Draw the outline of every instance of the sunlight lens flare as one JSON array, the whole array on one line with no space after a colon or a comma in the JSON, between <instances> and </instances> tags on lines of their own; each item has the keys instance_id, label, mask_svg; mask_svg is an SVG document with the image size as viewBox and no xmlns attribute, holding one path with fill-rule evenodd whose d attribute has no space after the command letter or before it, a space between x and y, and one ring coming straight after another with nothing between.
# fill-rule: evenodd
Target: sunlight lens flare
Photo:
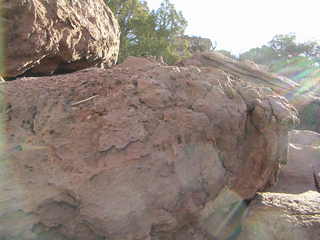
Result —
<instances>
[{"instance_id":1,"label":"sunlight lens flare","mask_svg":"<svg viewBox=\"0 0 320 240\"><path fill-rule=\"evenodd\" d=\"M202 219L203 225L207 233L214 238L221 239L235 239L241 231L241 220L247 209L247 205L243 198L238 194L234 191L226 187L221 191L212 203L207 205L203 212Z\"/></svg>"},{"instance_id":2,"label":"sunlight lens flare","mask_svg":"<svg viewBox=\"0 0 320 240\"><path fill-rule=\"evenodd\" d=\"M292 92L288 92L286 96L290 102L294 103L294 105L299 106L306 104L306 101L311 100L311 98L308 99L308 95L313 96L320 96L320 73L319 64L313 60L300 56L298 56L276 64L273 67L274 72L279 75L284 75L291 79L300 84L300 87Z\"/></svg>"}]
</instances>

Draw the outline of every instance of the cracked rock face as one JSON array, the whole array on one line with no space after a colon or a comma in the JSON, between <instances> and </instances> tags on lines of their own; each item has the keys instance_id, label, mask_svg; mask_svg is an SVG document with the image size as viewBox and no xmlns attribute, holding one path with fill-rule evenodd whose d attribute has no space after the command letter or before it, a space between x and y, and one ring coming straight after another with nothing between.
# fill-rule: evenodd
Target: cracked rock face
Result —
<instances>
[{"instance_id":1,"label":"cracked rock face","mask_svg":"<svg viewBox=\"0 0 320 240\"><path fill-rule=\"evenodd\" d=\"M144 58L129 58L126 62L108 70L93 68L66 75L37 78L25 78L1 85L6 89L6 103L1 109L6 130L7 142L0 164L0 239L75 239L84 240L109 239L113 240L174 239L208 240L218 235L214 225L209 225L217 220L217 197L226 192L231 193L241 200L251 198L260 190L275 182L280 162L286 161L288 131L297 119L296 112L284 99L263 88L259 89L241 80L232 80L226 72L213 68L163 66Z\"/></svg>"},{"instance_id":2,"label":"cracked rock face","mask_svg":"<svg viewBox=\"0 0 320 240\"><path fill-rule=\"evenodd\" d=\"M119 48L119 38L120 32L118 24L113 14L105 4L103 0L58 0L54 1L38 0L23 1L19 0L3 0L1 3L1 24L5 29L5 38L3 48L6 50L5 55L5 68L2 74L5 78L15 77L22 74L31 75L50 75L53 73L59 73L70 72L89 67L98 66L110 66L116 62Z\"/></svg>"}]
</instances>

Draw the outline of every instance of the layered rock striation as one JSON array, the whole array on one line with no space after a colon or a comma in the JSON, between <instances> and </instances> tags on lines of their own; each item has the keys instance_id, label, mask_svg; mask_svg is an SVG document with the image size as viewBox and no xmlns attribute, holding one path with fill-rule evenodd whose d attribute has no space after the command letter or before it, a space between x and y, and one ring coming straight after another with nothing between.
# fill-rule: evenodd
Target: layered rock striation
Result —
<instances>
[{"instance_id":1,"label":"layered rock striation","mask_svg":"<svg viewBox=\"0 0 320 240\"><path fill-rule=\"evenodd\" d=\"M205 52L203 53L196 53L191 57L184 60L177 64L180 66L186 66L191 65L195 66L208 67L218 68L228 73L235 79L241 79L254 85L269 88L281 95L285 95L289 94L300 86L290 79L267 72L258 65L251 61L238 61L234 59L228 57L218 52Z\"/></svg>"},{"instance_id":2,"label":"layered rock striation","mask_svg":"<svg viewBox=\"0 0 320 240\"><path fill-rule=\"evenodd\" d=\"M291 105L293 105L299 112L300 124L296 127L302 130L309 130L319 132L320 130L319 116L320 95L315 83L309 83L307 82L303 84L297 83L285 77L270 73L257 64L251 61L239 61L225 56L217 52L207 52L203 53L198 53L193 55L193 56L182 61L177 65L182 66L191 66L189 65L197 66L218 68L230 74L235 79L241 79L257 86L269 88L287 99Z\"/></svg>"}]
</instances>

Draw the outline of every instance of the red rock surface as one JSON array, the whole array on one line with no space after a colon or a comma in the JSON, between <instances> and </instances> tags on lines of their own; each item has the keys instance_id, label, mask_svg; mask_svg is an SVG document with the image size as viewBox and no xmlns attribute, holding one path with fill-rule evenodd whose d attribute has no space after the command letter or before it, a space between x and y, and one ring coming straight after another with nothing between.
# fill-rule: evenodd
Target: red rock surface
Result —
<instances>
[{"instance_id":1,"label":"red rock surface","mask_svg":"<svg viewBox=\"0 0 320 240\"><path fill-rule=\"evenodd\" d=\"M290 104L294 106L299 112L300 124L296 127L302 130L307 130L320 132L320 94L316 87L310 89L285 77L270 73L264 70L261 66L249 61L238 61L225 56L217 52L213 52L209 53L201 53L195 54L191 57L186 59L179 63L180 66L203 66L218 68L229 73L235 79L240 78L255 85L268 88L287 98Z\"/></svg>"},{"instance_id":2,"label":"red rock surface","mask_svg":"<svg viewBox=\"0 0 320 240\"><path fill-rule=\"evenodd\" d=\"M1 75L6 78L13 77L26 73L32 74L49 75L55 72L68 72L94 66L110 66L116 62L119 48L119 36L120 32L118 24L113 14L105 4L103 0L72 0L68 1L64 0L51 1L41 0L22 1L18 0L5 0L1 2L1 22L5 29L5 36L4 46L6 56L4 61L5 67L4 71Z\"/></svg>"},{"instance_id":3,"label":"red rock surface","mask_svg":"<svg viewBox=\"0 0 320 240\"><path fill-rule=\"evenodd\" d=\"M225 192L231 192L239 199L251 198L259 190L275 182L280 161L286 161L288 130L296 120L296 112L283 98L239 80L232 80L227 73L215 68L162 66L155 62L141 58L129 58L126 62L108 70L93 68L66 75L36 78L25 78L2 84L6 93L6 103L2 110L5 115L5 122L7 141L4 158L1 162L0 234L5 239L75 239L84 240L109 239L113 240L164 239L213 239L213 225L208 233L206 225L216 211L216 198Z\"/></svg>"}]
</instances>

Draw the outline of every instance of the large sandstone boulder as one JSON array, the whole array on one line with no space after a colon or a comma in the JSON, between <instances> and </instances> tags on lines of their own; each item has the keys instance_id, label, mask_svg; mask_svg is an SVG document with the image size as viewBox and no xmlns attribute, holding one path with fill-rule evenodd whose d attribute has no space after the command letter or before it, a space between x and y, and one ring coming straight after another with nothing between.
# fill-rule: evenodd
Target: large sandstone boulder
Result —
<instances>
[{"instance_id":1,"label":"large sandstone boulder","mask_svg":"<svg viewBox=\"0 0 320 240\"><path fill-rule=\"evenodd\" d=\"M5 56L3 77L8 78L14 77L22 74L37 75L49 75L53 73L62 73L69 72L93 66L110 66L116 62L119 48L119 26L113 14L105 4L103 0L58 0L54 1L40 0L20 1L22 0L3 0L0 5L1 15L1 24L5 29L5 33L6 37L4 41Z\"/></svg>"},{"instance_id":2,"label":"large sandstone boulder","mask_svg":"<svg viewBox=\"0 0 320 240\"><path fill-rule=\"evenodd\" d=\"M297 194L271 193L266 193L260 194L256 201L251 203L247 217L243 222L242 231L237 240L300 240L314 240L319 239L320 233L320 195L318 192L310 191L305 193Z\"/></svg>"},{"instance_id":3,"label":"large sandstone boulder","mask_svg":"<svg viewBox=\"0 0 320 240\"><path fill-rule=\"evenodd\" d=\"M189 36L185 35L176 39L176 43L179 47L178 46L179 51L181 51L180 55L184 55L184 53L183 51L186 46L187 48L187 49L190 53L194 54L195 53L199 53L213 51L214 47L212 42L209 38L205 38L194 36Z\"/></svg>"},{"instance_id":4,"label":"large sandstone boulder","mask_svg":"<svg viewBox=\"0 0 320 240\"><path fill-rule=\"evenodd\" d=\"M92 68L65 75L37 78L26 78L1 84L6 90L6 104L1 107L7 142L4 146L0 169L0 239L57 240L69 239L90 240L102 239L117 240L161 240L208 240L226 233L223 222L229 208L220 208L224 201L229 204L252 198L256 192L275 182L280 162L286 161L288 131L297 119L296 112L284 99L263 88L259 89L241 80L234 81L222 70L211 68L161 66L157 63L143 58L129 58L126 62L108 70Z\"/></svg>"},{"instance_id":5,"label":"large sandstone boulder","mask_svg":"<svg viewBox=\"0 0 320 240\"><path fill-rule=\"evenodd\" d=\"M320 209L320 185L320 151L319 147L320 139L320 134L310 131L290 130L289 139L290 144L289 146L288 161L286 165L282 166L277 184L266 190L271 192L259 194L257 198L250 204L247 215L241 223L241 228L240 240L256 240L254 239L268 240L289 239L298 240L302 239L307 240L312 240L319 239L320 233L320 219L319 215Z\"/></svg>"}]
</instances>

